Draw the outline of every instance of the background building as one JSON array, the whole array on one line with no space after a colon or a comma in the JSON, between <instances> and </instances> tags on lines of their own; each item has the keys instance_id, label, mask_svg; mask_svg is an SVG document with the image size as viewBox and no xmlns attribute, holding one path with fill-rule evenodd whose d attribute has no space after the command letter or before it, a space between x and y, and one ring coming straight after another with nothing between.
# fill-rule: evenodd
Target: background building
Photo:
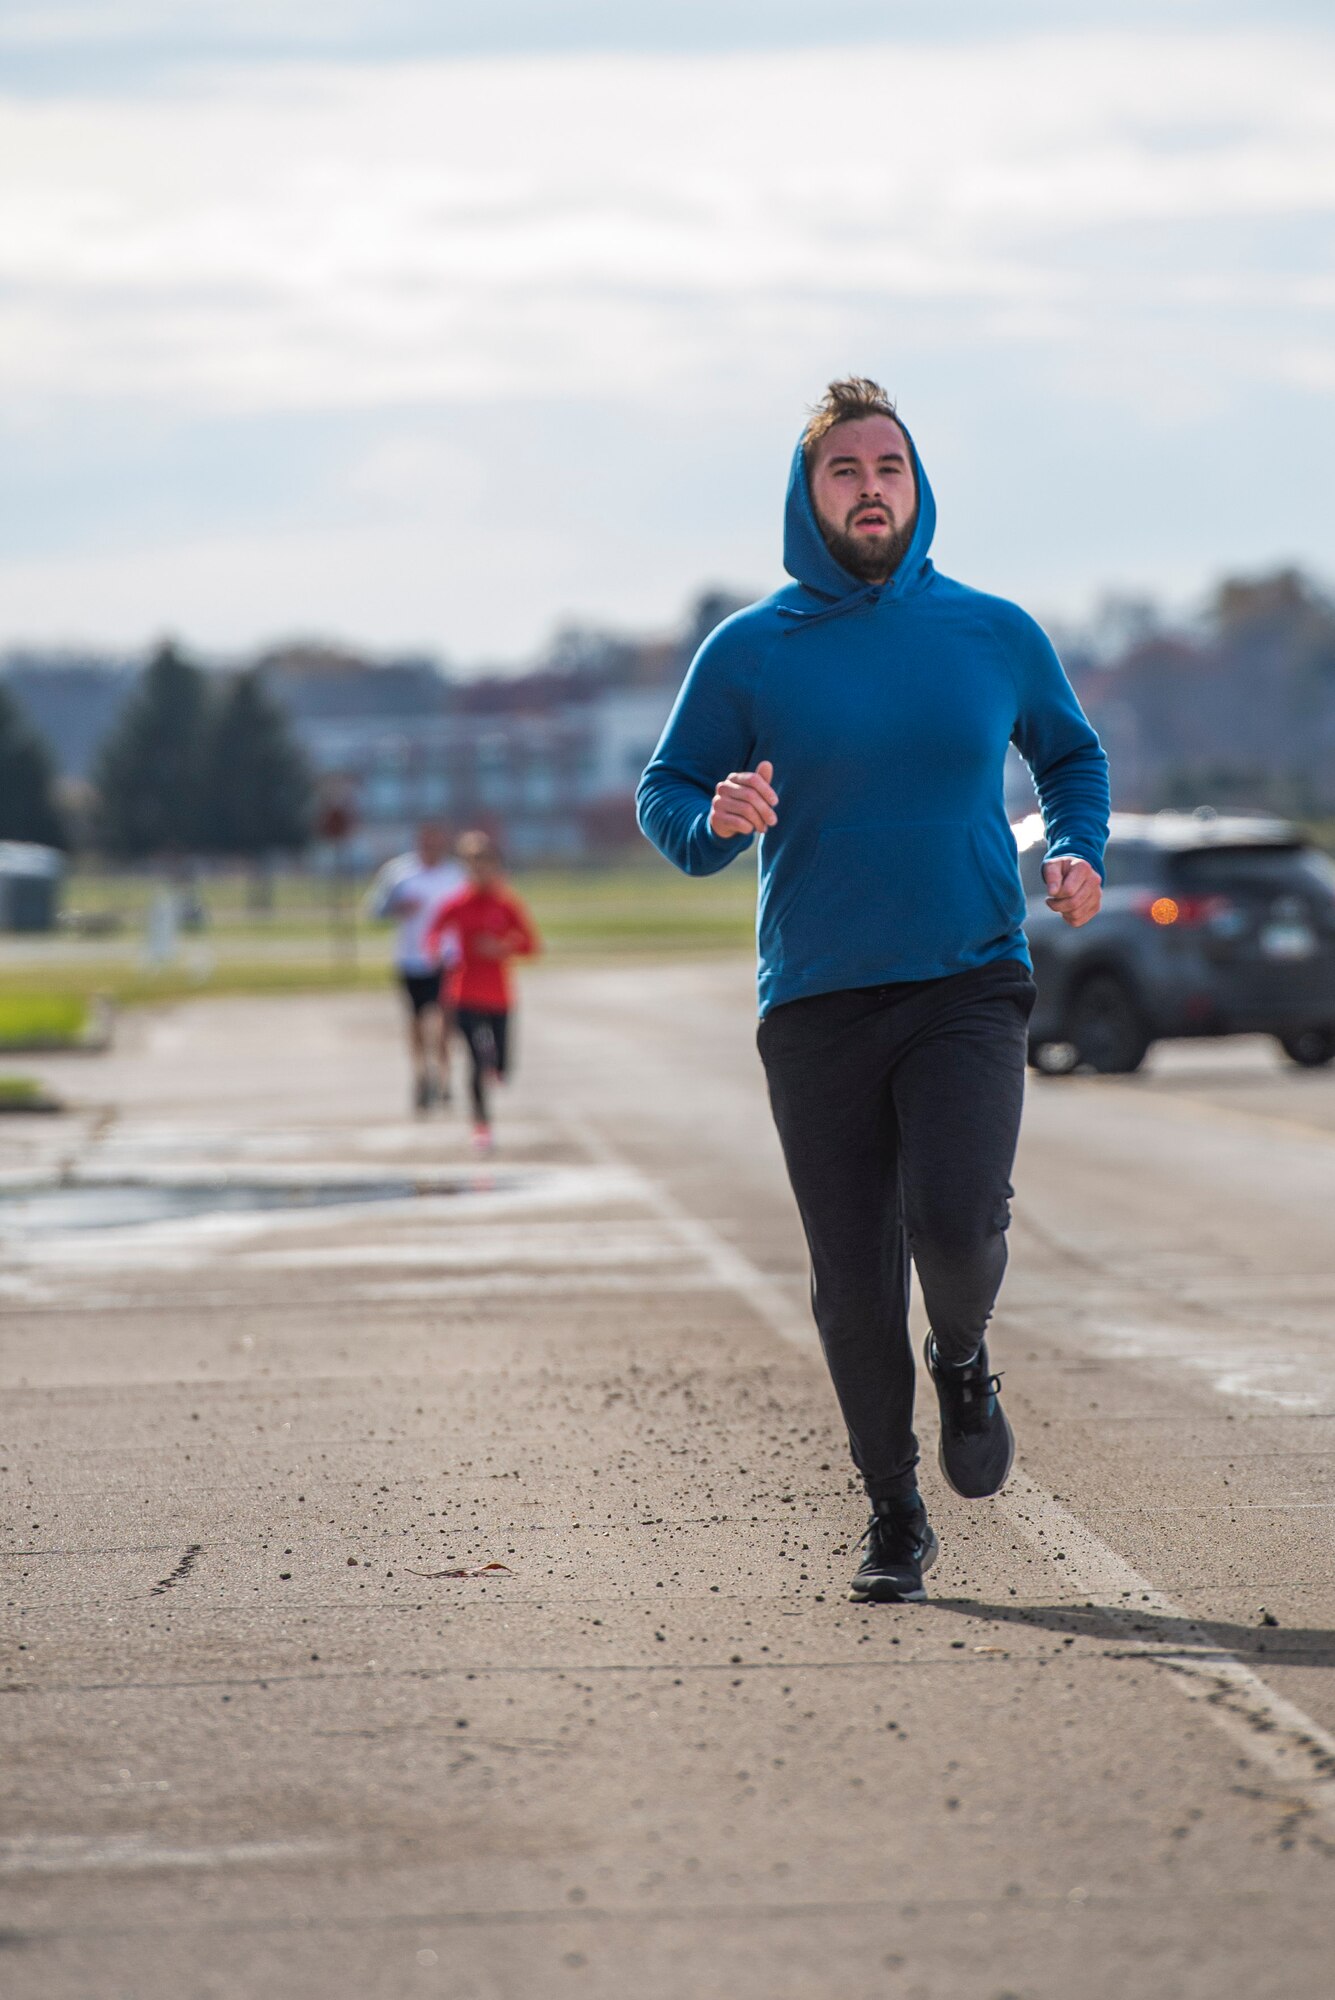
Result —
<instances>
[{"instance_id":1,"label":"background building","mask_svg":"<svg viewBox=\"0 0 1335 2000\"><path fill-rule=\"evenodd\" d=\"M525 671L455 673L426 658L381 662L330 645L300 644L269 650L254 663L322 790L349 803L356 821L344 858L360 870L402 849L424 817L489 828L516 862L578 862L636 847L633 794L694 651L704 636L743 600L714 590L700 597L674 636L640 639L588 628L567 628ZM1220 808L1259 808L1317 820L1335 815L1335 604L1312 579L1289 568L1264 577L1222 580L1198 617L1171 619L1147 603L1107 607L1084 628L1057 634L1076 691L1110 752L1115 806L1142 810L1207 803ZM0 661L0 679L47 745L66 786L85 785L100 746L137 684L139 668L123 660L25 654ZM1006 789L1013 814L1029 811L1033 796L1019 759L1012 758Z\"/></svg>"}]
</instances>

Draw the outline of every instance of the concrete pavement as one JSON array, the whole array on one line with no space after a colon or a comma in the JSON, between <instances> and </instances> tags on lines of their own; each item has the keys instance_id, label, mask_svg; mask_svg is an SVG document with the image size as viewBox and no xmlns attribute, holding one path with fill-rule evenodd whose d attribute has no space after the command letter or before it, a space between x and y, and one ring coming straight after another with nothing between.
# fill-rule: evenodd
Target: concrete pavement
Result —
<instances>
[{"instance_id":1,"label":"concrete pavement","mask_svg":"<svg viewBox=\"0 0 1335 2000\"><path fill-rule=\"evenodd\" d=\"M462 1120L411 1122L390 998L204 1003L130 1020L111 1057L41 1065L86 1111L0 1130L6 1179L162 1186L368 1192L376 1199L63 1229L38 1210L5 1243L0 1351L5 1390L6 1774L0 1848L0 1983L17 1999L393 1995L815 2000L1127 2000L1130 1995L1319 1997L1335 1991L1334 1370L1330 1349L1335 1083L1283 1074L1258 1045L1175 1052L1127 1084L1039 1079L1030 1093L1009 1277L995 1341L1024 1475L1000 1500L969 1508L941 1488L924 1408L924 1485L944 1546L929 1606L856 1608L843 1599L864 1517L805 1310L803 1257L752 1050L748 968L714 965L544 972L527 984L520 1069L493 1167L468 1162Z\"/></svg>"}]
</instances>

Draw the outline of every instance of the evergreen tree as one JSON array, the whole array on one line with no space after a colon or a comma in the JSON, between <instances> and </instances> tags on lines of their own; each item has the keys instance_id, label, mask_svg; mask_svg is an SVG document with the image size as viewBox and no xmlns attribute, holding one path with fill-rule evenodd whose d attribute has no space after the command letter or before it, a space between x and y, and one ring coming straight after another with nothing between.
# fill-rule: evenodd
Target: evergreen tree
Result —
<instances>
[{"instance_id":1,"label":"evergreen tree","mask_svg":"<svg viewBox=\"0 0 1335 2000\"><path fill-rule=\"evenodd\" d=\"M131 860L198 850L202 830L200 790L209 696L204 673L189 663L169 641L155 653L98 758L95 779L99 800L97 829L101 845L114 857Z\"/></svg>"},{"instance_id":2,"label":"evergreen tree","mask_svg":"<svg viewBox=\"0 0 1335 2000\"><path fill-rule=\"evenodd\" d=\"M257 669L237 674L230 682L211 716L204 751L201 791L204 845L213 853L258 862L276 851L300 849L309 837L312 794L310 775L283 712L266 692Z\"/></svg>"},{"instance_id":3,"label":"evergreen tree","mask_svg":"<svg viewBox=\"0 0 1335 2000\"><path fill-rule=\"evenodd\" d=\"M41 737L29 726L17 702L5 687L0 686L0 839L30 842L62 847L68 843L55 797L55 772L52 759Z\"/></svg>"}]
</instances>

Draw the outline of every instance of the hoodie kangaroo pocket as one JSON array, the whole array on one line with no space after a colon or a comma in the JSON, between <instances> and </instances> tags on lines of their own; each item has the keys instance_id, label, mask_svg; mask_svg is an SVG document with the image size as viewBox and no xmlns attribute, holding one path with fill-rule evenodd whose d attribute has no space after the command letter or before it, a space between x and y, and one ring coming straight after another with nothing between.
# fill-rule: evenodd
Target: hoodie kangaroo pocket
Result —
<instances>
[{"instance_id":1,"label":"hoodie kangaroo pocket","mask_svg":"<svg viewBox=\"0 0 1335 2000\"><path fill-rule=\"evenodd\" d=\"M811 862L776 918L775 956L790 973L818 976L837 971L841 984L856 984L861 969L868 984L885 977L921 977L977 962L1018 930L1023 916L1016 865L983 830L959 821L890 822L826 829L820 836Z\"/></svg>"}]
</instances>

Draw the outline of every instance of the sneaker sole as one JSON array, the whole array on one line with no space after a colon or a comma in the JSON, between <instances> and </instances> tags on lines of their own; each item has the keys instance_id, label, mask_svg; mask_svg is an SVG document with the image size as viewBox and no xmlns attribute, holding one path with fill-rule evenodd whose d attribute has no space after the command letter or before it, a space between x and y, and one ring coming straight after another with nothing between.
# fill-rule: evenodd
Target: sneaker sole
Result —
<instances>
[{"instance_id":1,"label":"sneaker sole","mask_svg":"<svg viewBox=\"0 0 1335 2000\"><path fill-rule=\"evenodd\" d=\"M885 1579L874 1581L862 1588L854 1581L849 1587L848 1602L918 1603L927 1601L928 1594L925 1588L907 1592L896 1590ZM930 1539L921 1564L921 1570L924 1574L932 1567L939 1553L939 1541L934 1530L929 1529Z\"/></svg>"}]
</instances>

